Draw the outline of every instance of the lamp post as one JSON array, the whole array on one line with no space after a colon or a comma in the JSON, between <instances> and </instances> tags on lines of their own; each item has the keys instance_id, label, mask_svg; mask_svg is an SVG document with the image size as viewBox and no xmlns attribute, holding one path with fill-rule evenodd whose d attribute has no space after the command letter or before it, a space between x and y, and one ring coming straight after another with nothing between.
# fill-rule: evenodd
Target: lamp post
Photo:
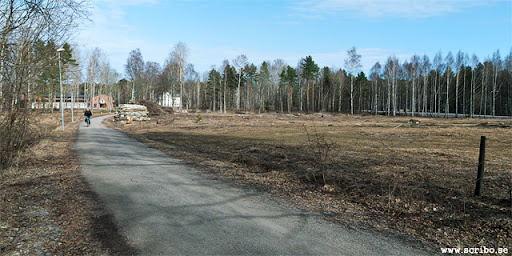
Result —
<instances>
[{"instance_id":1,"label":"lamp post","mask_svg":"<svg viewBox=\"0 0 512 256\"><path fill-rule=\"evenodd\" d=\"M68 80L68 84L70 84L71 97L71 108L72 112L71 110L72 118L72 124L74 121L74 88L73 84L74 80L72 79L71 78L71 83L69 83L69 81Z\"/></svg>"},{"instance_id":2,"label":"lamp post","mask_svg":"<svg viewBox=\"0 0 512 256\"><path fill-rule=\"evenodd\" d=\"M64 115L63 102L63 97L62 80L61 63L61 55L60 53L65 50L62 48L57 49L57 50L59 57L59 67L60 85L60 105L61 113L62 127L63 132L64 130Z\"/></svg>"}]
</instances>

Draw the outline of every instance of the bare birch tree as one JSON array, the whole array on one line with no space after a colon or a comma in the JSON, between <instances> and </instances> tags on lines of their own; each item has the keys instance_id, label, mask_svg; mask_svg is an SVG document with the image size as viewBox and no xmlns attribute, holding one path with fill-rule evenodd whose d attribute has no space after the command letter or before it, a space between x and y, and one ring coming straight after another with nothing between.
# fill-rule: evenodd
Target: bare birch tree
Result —
<instances>
[{"instance_id":1,"label":"bare birch tree","mask_svg":"<svg viewBox=\"0 0 512 256\"><path fill-rule=\"evenodd\" d=\"M412 93L411 106L412 116L414 116L416 111L416 82L418 75L419 67L419 63L420 59L418 55L416 55L416 54L412 56L411 61L411 67L412 87Z\"/></svg>"},{"instance_id":2,"label":"bare birch tree","mask_svg":"<svg viewBox=\"0 0 512 256\"><path fill-rule=\"evenodd\" d=\"M345 74L344 70L340 69L339 70L337 73L339 75L337 75L339 82L338 80L339 86L338 104L338 112L341 112L342 108L342 104L343 88L345 80Z\"/></svg>"},{"instance_id":3,"label":"bare birch tree","mask_svg":"<svg viewBox=\"0 0 512 256\"><path fill-rule=\"evenodd\" d=\"M157 82L158 76L162 71L161 72L160 64L156 62L149 61L145 63L143 78L144 77L145 86L144 84L143 89L143 99L148 99L153 102L156 101L155 91Z\"/></svg>"},{"instance_id":4,"label":"bare birch tree","mask_svg":"<svg viewBox=\"0 0 512 256\"><path fill-rule=\"evenodd\" d=\"M243 54L241 55L240 55L235 59L233 61L233 65L237 68L239 72L237 81L238 83L238 85L236 93L236 110L239 111L240 109L241 96L240 89L242 79L243 69L248 63L248 61L247 57Z\"/></svg>"},{"instance_id":5,"label":"bare birch tree","mask_svg":"<svg viewBox=\"0 0 512 256\"><path fill-rule=\"evenodd\" d=\"M437 112L439 117L440 116L441 110L441 103L440 105L441 99L441 80L440 82L441 77L441 73L443 68L443 64L442 59L443 59L441 51L440 51L435 55L434 60L434 65L436 69L436 75L434 83L435 83L434 88L434 112Z\"/></svg>"},{"instance_id":6,"label":"bare birch tree","mask_svg":"<svg viewBox=\"0 0 512 256\"><path fill-rule=\"evenodd\" d=\"M498 76L498 72L501 67L501 58L499 49L493 53L493 60L492 58L494 69L493 79L492 100L492 115L496 117L496 98L497 90Z\"/></svg>"},{"instance_id":7,"label":"bare birch tree","mask_svg":"<svg viewBox=\"0 0 512 256\"><path fill-rule=\"evenodd\" d=\"M447 117L449 115L450 109L449 104L450 106L449 96L449 92L451 80L451 73L452 67L454 60L451 51L449 51L445 59L446 63L446 69L445 73L446 77L446 98L445 113Z\"/></svg>"},{"instance_id":8,"label":"bare birch tree","mask_svg":"<svg viewBox=\"0 0 512 256\"><path fill-rule=\"evenodd\" d=\"M277 110L276 104L277 106L278 104L282 106L282 97L281 87L279 86L280 80L280 75L282 71L286 66L284 60L280 59L276 59L271 62L273 63L272 64L270 69L271 88L272 88L271 93L271 99L270 99L272 104L271 107L273 111ZM283 110L281 106L281 108L281 113Z\"/></svg>"},{"instance_id":9,"label":"bare birch tree","mask_svg":"<svg viewBox=\"0 0 512 256\"><path fill-rule=\"evenodd\" d=\"M359 70L362 67L360 63L361 61L361 55L357 53L356 49L357 48L353 47L351 49L347 50L347 54L348 56L346 60L345 58L345 67L350 71L351 79L350 97L351 113L353 116L354 112L354 106L353 108L354 100L354 95L353 97L354 89L354 78L356 74Z\"/></svg>"},{"instance_id":10,"label":"bare birch tree","mask_svg":"<svg viewBox=\"0 0 512 256\"><path fill-rule=\"evenodd\" d=\"M376 116L378 113L378 83L381 70L381 66L379 62L376 62L372 68L371 71L371 78L374 82L374 92L373 105L373 109Z\"/></svg>"},{"instance_id":11,"label":"bare birch tree","mask_svg":"<svg viewBox=\"0 0 512 256\"><path fill-rule=\"evenodd\" d=\"M476 69L479 63L478 56L477 58L476 54L473 54L472 59L472 65L471 84L470 104L470 117L474 117L473 116L475 113L475 94L476 88L475 90L476 84L475 78L476 76Z\"/></svg>"},{"instance_id":12,"label":"bare birch tree","mask_svg":"<svg viewBox=\"0 0 512 256\"><path fill-rule=\"evenodd\" d=\"M101 50L101 49L96 47L92 52L89 58L89 61L87 69L87 80L89 85L90 91L88 97L88 101L90 105L91 103L91 109L93 109L97 106L94 106L94 98L96 94L96 84L99 83L100 73L100 68L102 60L104 56Z\"/></svg>"},{"instance_id":13,"label":"bare birch tree","mask_svg":"<svg viewBox=\"0 0 512 256\"><path fill-rule=\"evenodd\" d=\"M458 117L459 111L459 89L460 77L460 73L462 72L464 57L464 53L463 55L462 51L458 51L458 52L456 55L455 63L456 73L456 80L455 99L455 116Z\"/></svg>"},{"instance_id":14,"label":"bare birch tree","mask_svg":"<svg viewBox=\"0 0 512 256\"><path fill-rule=\"evenodd\" d=\"M429 78L430 66L429 57L426 55L424 55L422 59L422 64L423 84L423 100L422 112L425 113L427 112L427 102L428 104L427 96L428 78Z\"/></svg>"},{"instance_id":15,"label":"bare birch tree","mask_svg":"<svg viewBox=\"0 0 512 256\"><path fill-rule=\"evenodd\" d=\"M127 75L131 81L132 85L131 92L131 102L135 102L136 98L135 95L136 89L136 85L142 77L144 70L144 61L141 52L139 48L138 48L134 50L132 50L129 54L129 56L125 65L125 70Z\"/></svg>"},{"instance_id":16,"label":"bare birch tree","mask_svg":"<svg viewBox=\"0 0 512 256\"><path fill-rule=\"evenodd\" d=\"M180 111L182 109L183 101L184 97L183 97L184 75L185 70L188 57L189 53L189 50L186 45L182 42L178 42L174 47L173 51L171 54L172 58L175 60L178 65L179 81L180 89L179 93L182 101L182 103L179 107Z\"/></svg>"}]
</instances>

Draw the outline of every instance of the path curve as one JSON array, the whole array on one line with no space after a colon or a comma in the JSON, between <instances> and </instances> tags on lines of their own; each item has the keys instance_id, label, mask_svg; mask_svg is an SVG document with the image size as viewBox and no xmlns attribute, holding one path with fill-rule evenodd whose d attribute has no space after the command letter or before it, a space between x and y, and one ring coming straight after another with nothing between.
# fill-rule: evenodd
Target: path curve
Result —
<instances>
[{"instance_id":1,"label":"path curve","mask_svg":"<svg viewBox=\"0 0 512 256\"><path fill-rule=\"evenodd\" d=\"M341 227L314 215L287 208L278 204L267 195L246 189L238 188L212 178L211 174L201 172L182 162L110 128L106 128L101 122L107 117L93 118L91 127L80 126L78 139L75 148L81 158L82 172L114 218L122 235L126 237L127 241L143 255L426 255L426 252L416 249L396 239L376 233L370 233Z\"/></svg>"}]
</instances>

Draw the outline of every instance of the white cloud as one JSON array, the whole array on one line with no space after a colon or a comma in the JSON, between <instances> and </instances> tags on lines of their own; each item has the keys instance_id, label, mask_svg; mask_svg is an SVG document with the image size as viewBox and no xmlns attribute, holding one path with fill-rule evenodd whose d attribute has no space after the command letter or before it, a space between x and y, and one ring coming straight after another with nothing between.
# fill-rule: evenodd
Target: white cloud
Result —
<instances>
[{"instance_id":1,"label":"white cloud","mask_svg":"<svg viewBox=\"0 0 512 256\"><path fill-rule=\"evenodd\" d=\"M422 18L434 16L440 16L451 13L458 12L464 9L472 7L486 5L505 0L307 0L299 3L296 9L305 13L323 13L334 14L340 11L343 11L360 16L371 17L385 17L389 16L393 17L418 18Z\"/></svg>"}]
</instances>

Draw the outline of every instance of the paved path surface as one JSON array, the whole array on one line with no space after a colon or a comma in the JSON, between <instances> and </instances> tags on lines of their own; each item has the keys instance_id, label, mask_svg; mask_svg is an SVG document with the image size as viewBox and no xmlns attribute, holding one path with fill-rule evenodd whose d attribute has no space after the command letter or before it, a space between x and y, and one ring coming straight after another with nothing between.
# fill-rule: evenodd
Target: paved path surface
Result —
<instances>
[{"instance_id":1,"label":"paved path surface","mask_svg":"<svg viewBox=\"0 0 512 256\"><path fill-rule=\"evenodd\" d=\"M100 122L106 117L94 118L90 127L80 126L79 137L75 147L81 159L83 173L95 191L104 202L115 219L120 231L130 245L139 250L142 255L421 255L426 253L411 247L395 239L378 234L346 229L328 222L317 216L281 206L276 201L261 193L235 187L214 179L209 175L196 170L180 161L151 148L112 129L106 128Z\"/></svg>"}]
</instances>

